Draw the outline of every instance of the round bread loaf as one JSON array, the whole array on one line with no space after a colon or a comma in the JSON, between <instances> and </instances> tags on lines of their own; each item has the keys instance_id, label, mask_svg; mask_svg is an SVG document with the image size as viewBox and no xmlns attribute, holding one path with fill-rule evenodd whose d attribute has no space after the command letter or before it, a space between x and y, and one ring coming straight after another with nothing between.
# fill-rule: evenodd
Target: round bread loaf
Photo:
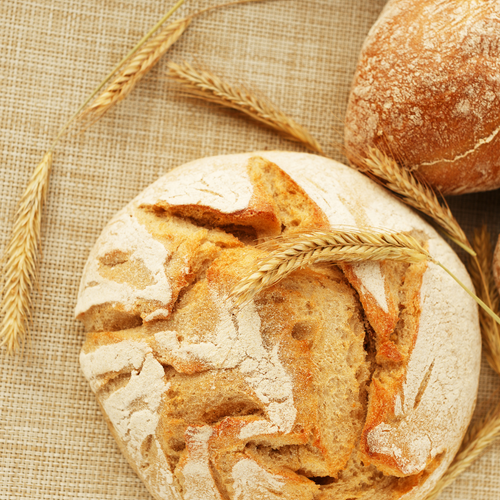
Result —
<instances>
[{"instance_id":1,"label":"round bread loaf","mask_svg":"<svg viewBox=\"0 0 500 500\"><path fill-rule=\"evenodd\" d=\"M252 303L233 314L226 296L248 266L265 253L255 242L300 230L342 227L406 231L420 239L432 255L472 288L469 277L456 255L429 225L371 180L335 161L308 154L265 152L207 158L189 163L160 178L113 218L93 248L83 273L76 314L89 332L79 361L120 448L156 500L270 500L423 499L455 455L473 412L478 382L481 344L476 303L433 263L408 264L393 262L307 266L259 294Z\"/></svg>"},{"instance_id":2,"label":"round bread loaf","mask_svg":"<svg viewBox=\"0 0 500 500\"><path fill-rule=\"evenodd\" d=\"M444 194L458 194L500 188L500 115L498 111L500 104L500 1L462 0L390 0L365 41L357 68L349 101L345 125L345 145L354 164L371 147L377 147L398 160Z\"/></svg>"}]
</instances>

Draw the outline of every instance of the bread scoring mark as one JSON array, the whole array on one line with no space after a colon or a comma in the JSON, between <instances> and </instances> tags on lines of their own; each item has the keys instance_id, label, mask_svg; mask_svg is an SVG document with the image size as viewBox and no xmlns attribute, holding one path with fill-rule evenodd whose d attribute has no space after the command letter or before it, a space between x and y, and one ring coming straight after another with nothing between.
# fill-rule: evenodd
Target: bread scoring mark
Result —
<instances>
[{"instance_id":1,"label":"bread scoring mark","mask_svg":"<svg viewBox=\"0 0 500 500\"><path fill-rule=\"evenodd\" d=\"M431 454L435 456L437 452L433 450L432 443L428 435L420 430L420 425L415 426L413 421L415 417L411 416L409 420L404 420L394 424L383 423L371 430L367 437L368 445L372 453L378 453L393 458L404 475L412 475L424 470L428 463Z\"/></svg>"},{"instance_id":2,"label":"bread scoring mark","mask_svg":"<svg viewBox=\"0 0 500 500\"><path fill-rule=\"evenodd\" d=\"M427 387L431 377L433 368L435 363L434 359L431 364L427 370L423 379L419 387L419 389L414 402L413 409L415 410L418 406Z\"/></svg>"},{"instance_id":3,"label":"bread scoring mark","mask_svg":"<svg viewBox=\"0 0 500 500\"><path fill-rule=\"evenodd\" d=\"M459 287L453 285L437 266L430 264L424 275L420 294L421 310L418 335L407 366L405 379L402 385L402 392L394 400L396 421L385 420L368 433L367 442L371 453L383 454L394 459L403 474L413 474L423 471L436 456L446 450L451 458L458 447L459 440L451 447L450 435L461 436L466 428L468 419L473 410L478 381L475 377L458 377L465 372L479 373L480 343L478 338L477 309L473 306L472 299ZM428 241L430 255L440 255L439 260L453 272L461 274L470 286L470 280L465 273L463 267L446 244L436 237ZM434 307L445 297L446 307ZM423 433L424 423L427 431Z\"/></svg>"},{"instance_id":4,"label":"bread scoring mark","mask_svg":"<svg viewBox=\"0 0 500 500\"><path fill-rule=\"evenodd\" d=\"M123 341L118 343L106 345L98 348L97 350L86 353L82 350L80 354L80 363L83 374L89 382L93 392L96 393L107 381L100 376L113 372L119 373L125 370L129 371L133 370L138 370L142 367L146 354L151 353L152 349L146 342L128 341Z\"/></svg>"},{"instance_id":5,"label":"bread scoring mark","mask_svg":"<svg viewBox=\"0 0 500 500\"><path fill-rule=\"evenodd\" d=\"M274 162L292 178L319 207L325 215L331 225L337 227L341 225L353 227L357 227L356 218L341 198L356 197L352 187L352 178L341 170L331 168L331 163L326 159L304 155L295 162L279 161L285 155L278 153L270 153L261 155ZM350 177L349 181L346 177Z\"/></svg>"},{"instance_id":6,"label":"bread scoring mark","mask_svg":"<svg viewBox=\"0 0 500 500\"><path fill-rule=\"evenodd\" d=\"M163 394L168 390L169 384L164 381L164 370L161 364L154 359L151 348L146 342L127 340L114 344L104 345L89 353L82 353L80 357L82 370L94 391L99 390L101 381L99 377L111 371L118 372L130 370L131 376L127 384L114 392L106 398L101 392L98 395L104 410L119 438L124 444L141 477L162 500L181 500L174 484L174 478L156 436L156 431L160 416L159 412ZM148 459L153 447L155 460ZM145 447L145 442L150 445Z\"/></svg>"},{"instance_id":7,"label":"bread scoring mark","mask_svg":"<svg viewBox=\"0 0 500 500\"><path fill-rule=\"evenodd\" d=\"M133 312L138 300L153 301L158 301L166 307L172 301L172 292L170 284L165 272L165 265L170 256L163 244L153 238L143 225L139 223L135 216L126 209L118 214L104 230L91 253L84 270L75 315L79 316L87 311L92 307L108 303L118 303L128 312ZM105 260L107 255L115 252L127 255L130 260L136 260L141 261L151 274L154 281L151 285L139 288L134 287L128 283L119 283L103 277L99 271L101 260Z\"/></svg>"},{"instance_id":8,"label":"bread scoring mark","mask_svg":"<svg viewBox=\"0 0 500 500\"><path fill-rule=\"evenodd\" d=\"M288 174L322 210L332 227L337 228L341 226L360 229L370 226L370 219L363 203L356 208L353 203L346 202L346 200L356 200L360 197L357 190L360 186L356 182L356 190L353 188L352 172L341 169L334 169L328 160L314 157L314 163L306 154L302 160L293 163L278 160L280 153L270 153L262 156L277 162L278 166ZM385 287L385 281L380 271L380 263L366 263L351 265L353 271L360 281L364 289L370 293L382 309L387 312L388 308ZM360 183L366 183L367 179L361 176ZM375 226L376 227L383 227L383 223ZM317 179L321 179L321 183L317 183Z\"/></svg>"},{"instance_id":9,"label":"bread scoring mark","mask_svg":"<svg viewBox=\"0 0 500 500\"><path fill-rule=\"evenodd\" d=\"M226 214L234 213L248 208L254 189L246 168L247 160L229 163L224 161L223 157L217 157L209 163L204 160L194 161L158 180L137 198L138 204L145 206L154 206L161 202L172 206L187 205L198 205L208 207Z\"/></svg>"},{"instance_id":10,"label":"bread scoring mark","mask_svg":"<svg viewBox=\"0 0 500 500\"><path fill-rule=\"evenodd\" d=\"M192 343L178 340L176 332L166 331L155 333L155 339L160 353L165 352L165 356L171 357L173 366L177 364L202 363L207 369L216 370L239 368L245 379L257 396L264 404L269 421L262 421L258 424L250 424L250 430L243 429L240 436L241 440L250 437L252 430L260 433L264 429L271 433L281 432L286 433L291 432L297 413L294 403L292 378L285 370L279 358L280 345L275 345L271 350L264 347L261 335L261 321L254 302L242 309L233 317L229 309L229 305L224 297L219 296L215 290L211 290L212 298L217 309L219 318L212 340L208 342Z\"/></svg>"},{"instance_id":11,"label":"bread scoring mark","mask_svg":"<svg viewBox=\"0 0 500 500\"><path fill-rule=\"evenodd\" d=\"M213 433L213 429L207 425L202 427L188 427L185 432L187 452L187 456L180 465L177 473L182 479L184 500L223 500L219 492L210 468L208 443Z\"/></svg>"},{"instance_id":12,"label":"bread scoring mark","mask_svg":"<svg viewBox=\"0 0 500 500\"><path fill-rule=\"evenodd\" d=\"M254 461L250 459L242 459L234 465L231 473L233 481L234 496L234 500L255 500L259 499L274 500L282 500L285 482L279 479L279 476L271 474L260 466Z\"/></svg>"},{"instance_id":13,"label":"bread scoring mark","mask_svg":"<svg viewBox=\"0 0 500 500\"><path fill-rule=\"evenodd\" d=\"M425 390L418 406L419 412L425 405L439 429L439 435L432 439L437 446L439 440L443 440L450 431L450 422L443 426L438 426L439 418L433 410L434 406L439 403L445 413L453 417L453 421L463 420L457 417L469 414L473 408L478 381L472 377L458 382L457 378L450 377L450 373L474 372L479 369L480 342L472 342L478 335L478 320L477 309L473 304L473 300L458 286L450 282L437 266L430 264L423 278L421 293L421 312L419 334L409 362L404 388L405 396L405 412L410 412L418 398L423 379L422 373L427 373L433 367ZM433 255L440 255L439 260L454 273L463 275L467 286L471 287L470 278L466 275L462 265L457 259L449 247L441 239L433 238L429 240L429 252ZM446 298L446 308L437 308L433 305ZM457 403L462 399L468 403ZM459 330L461 334L452 335ZM453 371L449 365L453 363Z\"/></svg>"},{"instance_id":14,"label":"bread scoring mark","mask_svg":"<svg viewBox=\"0 0 500 500\"><path fill-rule=\"evenodd\" d=\"M111 264L104 264L100 258L99 273L103 278L119 283L125 283L131 285L134 289L142 290L149 286L154 284L154 279L142 260L132 259L128 259L124 261ZM112 254L106 254L106 257L114 255Z\"/></svg>"},{"instance_id":15,"label":"bread scoring mark","mask_svg":"<svg viewBox=\"0 0 500 500\"><path fill-rule=\"evenodd\" d=\"M370 293L385 313L389 313L389 309L385 289L385 281L381 271L379 262L364 262L362 263L354 264L352 267L354 272L360 280L362 286L366 292Z\"/></svg>"},{"instance_id":16,"label":"bread scoring mark","mask_svg":"<svg viewBox=\"0 0 500 500\"><path fill-rule=\"evenodd\" d=\"M180 219L209 229L218 228L233 234L245 244L259 238L279 235L281 226L275 201L266 188L265 183L255 181L254 172L263 170L269 162L254 156L245 162L227 163L215 162L221 167L221 171L211 171L206 165L194 174L201 177L203 183L213 183L212 189L196 188L196 184L177 200L177 183L186 181L175 176L167 176L163 185L164 191L154 190L147 197L141 196L136 200L140 207L163 217L176 216ZM195 188L198 193L204 193L201 197L191 191ZM226 182L229 178L236 181L234 187L232 182ZM168 193L173 190L176 194L169 197ZM234 194L244 198L236 200ZM239 236L243 232L243 239Z\"/></svg>"},{"instance_id":17,"label":"bread scoring mark","mask_svg":"<svg viewBox=\"0 0 500 500\"><path fill-rule=\"evenodd\" d=\"M147 485L149 490L161 500L186 500L180 496L177 485L166 458L161 448L158 438L154 437L153 442L156 448L156 462L150 463L149 468L145 471L139 469L138 474L143 482Z\"/></svg>"},{"instance_id":18,"label":"bread scoring mark","mask_svg":"<svg viewBox=\"0 0 500 500\"><path fill-rule=\"evenodd\" d=\"M352 204L345 201L358 199L358 194L353 190L352 175L340 169L332 169L330 163L326 160L315 158L314 164L306 154L302 161L297 161L292 165L288 162L278 162L279 153L270 153L262 156L277 162L279 167L287 173L305 192L314 203L322 210L332 227L346 226L360 229L369 225L368 215L362 204L356 208ZM384 282L379 263L368 262L360 264L353 265L352 270L358 277L364 288L369 291L382 309L387 312L388 308ZM317 179L321 179L321 184L317 183Z\"/></svg>"}]
</instances>

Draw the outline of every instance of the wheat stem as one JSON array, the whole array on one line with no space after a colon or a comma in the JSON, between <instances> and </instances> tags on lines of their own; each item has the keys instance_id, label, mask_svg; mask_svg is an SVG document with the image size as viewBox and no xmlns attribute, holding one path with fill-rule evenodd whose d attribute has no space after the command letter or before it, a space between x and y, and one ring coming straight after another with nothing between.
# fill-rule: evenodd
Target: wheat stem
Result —
<instances>
[{"instance_id":1,"label":"wheat stem","mask_svg":"<svg viewBox=\"0 0 500 500\"><path fill-rule=\"evenodd\" d=\"M452 277L476 302L495 322L500 325L500 317L482 300L476 295L465 285L448 269L444 265L437 261L431 260L440 267Z\"/></svg>"},{"instance_id":2,"label":"wheat stem","mask_svg":"<svg viewBox=\"0 0 500 500\"><path fill-rule=\"evenodd\" d=\"M186 0L179 0L170 10L140 41L132 50L115 68L80 108L76 118L86 121L94 122L98 120L116 104L125 98L135 87L140 80L156 65L159 60L181 36L194 18L213 10L236 5L265 0L238 0L209 7L196 12L186 18L180 19L168 25L154 37L150 38L160 27ZM120 68L122 68L105 90L87 107L89 103Z\"/></svg>"},{"instance_id":3,"label":"wheat stem","mask_svg":"<svg viewBox=\"0 0 500 500\"><path fill-rule=\"evenodd\" d=\"M491 237L485 225L480 230L476 230L472 243L473 247L477 253L476 257L469 259L469 263L468 268L478 296L488 303L493 310L499 311L500 305L500 301L497 289L494 282L491 267L493 255L491 243ZM500 328L498 324L480 310L480 323L485 354L491 367L500 375Z\"/></svg>"},{"instance_id":4,"label":"wheat stem","mask_svg":"<svg viewBox=\"0 0 500 500\"><path fill-rule=\"evenodd\" d=\"M170 77L183 85L189 95L236 110L273 129L289 139L301 143L309 149L323 155L322 147L307 130L292 119L267 100L256 96L246 89L232 85L210 72L197 69L185 62L181 65L171 62L168 65Z\"/></svg>"},{"instance_id":5,"label":"wheat stem","mask_svg":"<svg viewBox=\"0 0 500 500\"><path fill-rule=\"evenodd\" d=\"M0 313L3 317L0 326L0 345L5 345L9 353L15 351L23 342L28 327L27 323L30 315L31 300L30 295L36 273L38 251L40 243L41 218L43 205L46 199L48 184L52 163L52 153L48 152L34 171L26 190L20 202L12 232L11 239L3 257L2 297L0 309Z\"/></svg>"}]
</instances>

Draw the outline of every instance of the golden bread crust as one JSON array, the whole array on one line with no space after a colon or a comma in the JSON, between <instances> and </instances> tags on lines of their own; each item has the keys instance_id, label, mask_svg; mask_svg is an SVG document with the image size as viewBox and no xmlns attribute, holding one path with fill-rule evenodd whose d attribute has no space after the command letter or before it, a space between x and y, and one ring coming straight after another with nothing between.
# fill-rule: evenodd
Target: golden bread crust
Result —
<instances>
[{"instance_id":1,"label":"golden bread crust","mask_svg":"<svg viewBox=\"0 0 500 500\"><path fill-rule=\"evenodd\" d=\"M76 314L89 331L80 362L122 451L157 500L287 499L332 500L352 498L371 500L422 499L455 454L473 409L479 365L479 337L475 304L458 290L450 292L453 300L446 300L442 290L450 287L438 270L425 264L375 263L336 266L318 265L297 270L279 283L262 291L247 307L234 312L227 298L232 287L267 250L255 246L264 237L335 225L380 226L381 218L393 230L410 231L428 245L430 253L468 281L457 258L430 227L364 177L334 162L310 155L286 153L261 153L200 160L171 173L151 186L110 222L92 252L84 272ZM445 430L438 414L458 416ZM467 378L460 369L465 358L472 370ZM461 319L455 328L448 324L450 317Z\"/></svg>"},{"instance_id":2,"label":"golden bread crust","mask_svg":"<svg viewBox=\"0 0 500 500\"><path fill-rule=\"evenodd\" d=\"M349 100L345 130L345 143L353 163L371 147L376 147L392 156L444 194L456 194L497 189L500 185L500 163L497 152L500 146L500 121L496 110L500 104L500 82L497 76L500 70L500 8L497 2L471 1L464 3L423 0L416 2L408 0L391 0L368 35L360 57Z\"/></svg>"}]
</instances>

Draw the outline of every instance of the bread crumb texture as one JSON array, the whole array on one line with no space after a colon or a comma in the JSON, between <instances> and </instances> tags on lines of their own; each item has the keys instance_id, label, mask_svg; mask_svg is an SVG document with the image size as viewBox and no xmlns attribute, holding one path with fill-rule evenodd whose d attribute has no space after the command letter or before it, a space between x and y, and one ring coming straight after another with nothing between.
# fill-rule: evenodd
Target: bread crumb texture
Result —
<instances>
[{"instance_id":1,"label":"bread crumb texture","mask_svg":"<svg viewBox=\"0 0 500 500\"><path fill-rule=\"evenodd\" d=\"M500 118L496 110L500 107L500 3L496 1L474 0L463 1L433 0L390 0L370 32L361 53L349 101L346 119L345 142L353 163L371 147L376 147L395 157L408 168L417 171L422 178L445 194L456 194L500 188L500 160L497 153L500 147Z\"/></svg>"},{"instance_id":2,"label":"bread crumb texture","mask_svg":"<svg viewBox=\"0 0 500 500\"><path fill-rule=\"evenodd\" d=\"M474 408L479 373L480 343L477 309L471 298L433 264L408 264L392 262L313 266L301 269L257 295L251 304L234 313L227 296L249 266L267 252L255 244L266 238L308 229L349 228L412 232L432 254L471 288L470 280L458 258L429 225L364 176L334 161L308 154L264 152L202 159L176 169L157 181L113 218L97 241L84 270L76 312L89 334L80 356L81 366L120 448L156 500L275 500L421 499L432 487L455 455Z\"/></svg>"}]
</instances>

